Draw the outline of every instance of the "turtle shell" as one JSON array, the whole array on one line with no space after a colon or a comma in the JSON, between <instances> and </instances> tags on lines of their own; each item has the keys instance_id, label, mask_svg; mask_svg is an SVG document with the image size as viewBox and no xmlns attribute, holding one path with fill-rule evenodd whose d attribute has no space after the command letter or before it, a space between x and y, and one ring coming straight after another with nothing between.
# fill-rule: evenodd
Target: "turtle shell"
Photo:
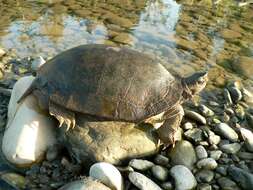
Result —
<instances>
[{"instance_id":1,"label":"turtle shell","mask_svg":"<svg viewBox=\"0 0 253 190\"><path fill-rule=\"evenodd\" d=\"M181 81L176 79L161 65L160 61L142 53L126 48L120 48L103 45L82 45L61 53L42 66L38 72L37 76L47 80L46 86L43 90L43 94L48 94L51 101L68 109L73 111L96 116L112 120L131 121L141 121L149 117L160 113L173 106L181 99L182 89Z\"/></svg>"}]
</instances>

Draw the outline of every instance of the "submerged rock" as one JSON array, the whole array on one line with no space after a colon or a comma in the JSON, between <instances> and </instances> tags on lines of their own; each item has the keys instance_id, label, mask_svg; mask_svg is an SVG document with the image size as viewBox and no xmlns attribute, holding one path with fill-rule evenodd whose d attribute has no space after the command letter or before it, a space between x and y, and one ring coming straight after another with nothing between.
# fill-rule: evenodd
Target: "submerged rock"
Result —
<instances>
[{"instance_id":1,"label":"submerged rock","mask_svg":"<svg viewBox=\"0 0 253 190\"><path fill-rule=\"evenodd\" d=\"M119 122L107 121L94 121L93 118L88 118L81 115L76 115L76 122L77 126L73 130L69 130L66 134L64 127L61 128L61 140L66 144L69 151L76 159L88 167L92 164L96 162L106 162L117 165L130 160L132 158L142 157L154 154L158 151L157 144L158 140L156 136L153 132L153 128L149 125L145 125L137 126L132 123Z\"/></svg>"},{"instance_id":2,"label":"submerged rock","mask_svg":"<svg viewBox=\"0 0 253 190\"><path fill-rule=\"evenodd\" d=\"M232 62L232 66L233 70L239 74L241 74L251 79L253 79L253 59L252 57L240 56L239 58Z\"/></svg>"}]
</instances>

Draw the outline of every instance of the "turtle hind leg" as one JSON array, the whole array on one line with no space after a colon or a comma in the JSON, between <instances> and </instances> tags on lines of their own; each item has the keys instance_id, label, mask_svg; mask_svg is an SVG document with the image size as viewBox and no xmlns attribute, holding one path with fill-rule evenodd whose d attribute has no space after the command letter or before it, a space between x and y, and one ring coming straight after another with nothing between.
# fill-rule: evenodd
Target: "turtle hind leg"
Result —
<instances>
[{"instance_id":1,"label":"turtle hind leg","mask_svg":"<svg viewBox=\"0 0 253 190\"><path fill-rule=\"evenodd\" d=\"M75 126L75 114L71 111L61 106L50 101L49 104L49 111L50 115L53 115L59 122L59 127L61 127L64 123L67 127L67 132L70 128L74 128Z\"/></svg>"}]
</instances>

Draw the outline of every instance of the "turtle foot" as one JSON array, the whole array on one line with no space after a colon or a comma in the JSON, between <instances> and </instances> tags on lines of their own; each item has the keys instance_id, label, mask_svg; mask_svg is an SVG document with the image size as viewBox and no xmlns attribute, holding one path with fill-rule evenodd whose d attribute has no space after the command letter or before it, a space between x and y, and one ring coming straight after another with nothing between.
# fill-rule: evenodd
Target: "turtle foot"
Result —
<instances>
[{"instance_id":1,"label":"turtle foot","mask_svg":"<svg viewBox=\"0 0 253 190\"><path fill-rule=\"evenodd\" d=\"M50 115L53 115L59 122L59 127L62 127L64 123L65 124L67 128L66 131L67 131L74 128L76 124L75 121L75 114L72 112L68 110L63 107L53 103L50 103L49 106L49 111Z\"/></svg>"}]
</instances>

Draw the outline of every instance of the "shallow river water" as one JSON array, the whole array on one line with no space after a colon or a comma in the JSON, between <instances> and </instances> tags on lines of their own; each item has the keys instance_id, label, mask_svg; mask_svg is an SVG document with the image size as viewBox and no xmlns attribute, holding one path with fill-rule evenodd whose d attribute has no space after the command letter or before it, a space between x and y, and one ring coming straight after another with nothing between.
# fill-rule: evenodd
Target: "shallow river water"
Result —
<instances>
[{"instance_id":1,"label":"shallow river water","mask_svg":"<svg viewBox=\"0 0 253 190\"><path fill-rule=\"evenodd\" d=\"M186 0L181 1L167 0L110 0L106 1L68 0L64 1L58 0L31 0L27 1L21 0L0 0L0 45L5 49L12 49L19 57L30 57L42 56L47 59L62 51L81 44L99 43L114 44L129 46L142 52L163 58L166 67L180 74L187 74L199 70L209 70L211 82L216 86L223 86L227 79L235 78L249 79L253 79L253 10L251 5L241 6L237 2L226 0L219 1L202 0L197 2Z\"/></svg>"}]
</instances>

